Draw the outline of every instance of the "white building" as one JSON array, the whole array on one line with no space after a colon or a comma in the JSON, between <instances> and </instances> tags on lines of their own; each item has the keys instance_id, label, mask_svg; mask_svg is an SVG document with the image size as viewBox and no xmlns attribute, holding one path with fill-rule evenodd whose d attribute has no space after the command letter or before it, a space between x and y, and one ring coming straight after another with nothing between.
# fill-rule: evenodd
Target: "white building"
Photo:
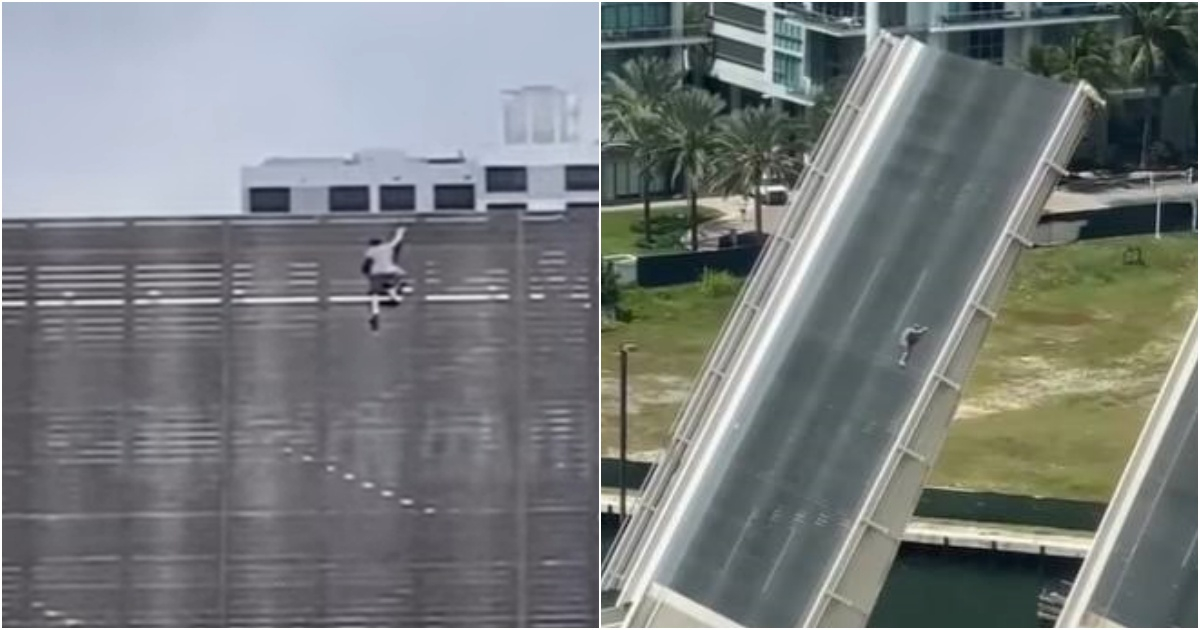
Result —
<instances>
[{"instance_id":1,"label":"white building","mask_svg":"<svg viewBox=\"0 0 1200 630\"><path fill-rule=\"evenodd\" d=\"M505 130L504 128L505 144L570 144L578 142L579 106L574 95L552 86L532 86L504 92Z\"/></svg>"},{"instance_id":2,"label":"white building","mask_svg":"<svg viewBox=\"0 0 1200 630\"><path fill-rule=\"evenodd\" d=\"M990 3L960 2L724 2L700 3L641 2L601 2L601 70L607 75L635 56L655 56L673 61L680 68L708 75L706 84L734 108L767 102L796 112L810 105L836 78L848 76L863 53L869 30L877 29L914 37L929 44L965 56L1013 66L1022 65L1032 45L1065 44L1081 26L1092 25L1121 34L1129 29L1114 3L1058 2L1012 2ZM603 162L603 198L606 202L635 201L641 191L638 170L616 154ZM651 195L662 196L680 192L676 183L658 177L651 184Z\"/></svg>"},{"instance_id":3,"label":"white building","mask_svg":"<svg viewBox=\"0 0 1200 630\"><path fill-rule=\"evenodd\" d=\"M1031 47L1048 43L1064 43L1081 24L1097 24L1109 29L1122 27L1115 3L1035 2L819 3L712 2L712 31L715 59L711 72L720 82L766 97L808 106L831 79L849 74L862 53L868 32L882 30L913 36L933 46L965 56L1012 66L1023 64ZM736 108L740 93L734 89L729 98Z\"/></svg>"},{"instance_id":4,"label":"white building","mask_svg":"<svg viewBox=\"0 0 1200 630\"><path fill-rule=\"evenodd\" d=\"M519 210L561 210L571 207L599 206L599 144L576 142L578 111L572 96L554 88L539 86L505 93L504 136L507 144L483 152L476 158L461 154L416 156L394 149L362 150L348 157L277 157L242 169L242 206L245 213L333 213Z\"/></svg>"},{"instance_id":5,"label":"white building","mask_svg":"<svg viewBox=\"0 0 1200 630\"><path fill-rule=\"evenodd\" d=\"M849 74L862 53L868 31L874 28L912 37L958 54L1015 66L1025 61L1030 47L1047 43L1063 44L1080 25L1095 24L1119 30L1126 28L1114 3L1056 2L1011 2L989 3L961 2L707 2L707 13L690 10L706 3L602 2L601 31L602 64L606 72L617 69L624 60L639 54L654 54L675 60L683 66L688 47L706 47L712 56L708 73L723 86L726 99L735 109L744 101L756 102L760 97L798 106L809 106L832 78Z\"/></svg>"}]
</instances>

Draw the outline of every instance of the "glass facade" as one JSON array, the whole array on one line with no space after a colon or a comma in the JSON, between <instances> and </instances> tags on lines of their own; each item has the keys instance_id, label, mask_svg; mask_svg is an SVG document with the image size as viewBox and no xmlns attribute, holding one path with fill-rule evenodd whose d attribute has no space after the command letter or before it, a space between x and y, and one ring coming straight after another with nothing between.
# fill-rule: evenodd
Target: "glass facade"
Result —
<instances>
[{"instance_id":1,"label":"glass facade","mask_svg":"<svg viewBox=\"0 0 1200 630\"><path fill-rule=\"evenodd\" d=\"M564 189L568 191L594 191L599 190L599 170L597 166L591 165L570 165L565 168L564 175Z\"/></svg>"},{"instance_id":2,"label":"glass facade","mask_svg":"<svg viewBox=\"0 0 1200 630\"><path fill-rule=\"evenodd\" d=\"M291 190L286 187L267 187L265 188L250 188L249 193L249 212L254 213L290 213L290 206Z\"/></svg>"},{"instance_id":3,"label":"glass facade","mask_svg":"<svg viewBox=\"0 0 1200 630\"><path fill-rule=\"evenodd\" d=\"M385 212L390 211L414 211L416 207L415 187L412 185L384 185L380 187L380 210Z\"/></svg>"},{"instance_id":4,"label":"glass facade","mask_svg":"<svg viewBox=\"0 0 1200 630\"><path fill-rule=\"evenodd\" d=\"M800 90L803 84L803 61L797 57L776 51L774 57L773 79L775 84L783 86L793 91Z\"/></svg>"},{"instance_id":5,"label":"glass facade","mask_svg":"<svg viewBox=\"0 0 1200 630\"><path fill-rule=\"evenodd\" d=\"M1004 62L1004 47L1005 31L998 29L973 31L968 33L967 56L972 58L990 61L999 64Z\"/></svg>"},{"instance_id":6,"label":"glass facade","mask_svg":"<svg viewBox=\"0 0 1200 630\"><path fill-rule=\"evenodd\" d=\"M799 54L803 54L804 44L804 40L803 27L797 22L788 19L780 15L776 15L774 19L774 45L776 49L785 50Z\"/></svg>"},{"instance_id":7,"label":"glass facade","mask_svg":"<svg viewBox=\"0 0 1200 630\"><path fill-rule=\"evenodd\" d=\"M329 189L328 208L330 212L368 212L370 208L370 188L364 184L357 186L334 186Z\"/></svg>"},{"instance_id":8,"label":"glass facade","mask_svg":"<svg viewBox=\"0 0 1200 630\"><path fill-rule=\"evenodd\" d=\"M639 199L641 195L638 169L630 160L618 155L605 155L602 159L602 198L606 201L618 200L625 201L633 201ZM649 192L651 197L660 197L670 193L664 171L651 178Z\"/></svg>"},{"instance_id":9,"label":"glass facade","mask_svg":"<svg viewBox=\"0 0 1200 630\"><path fill-rule=\"evenodd\" d=\"M469 185L434 185L434 210L475 210L475 186Z\"/></svg>"},{"instance_id":10,"label":"glass facade","mask_svg":"<svg viewBox=\"0 0 1200 630\"><path fill-rule=\"evenodd\" d=\"M664 35L663 30L669 31L671 23L671 2L657 2L655 3L602 3L601 10L601 30L606 33L626 32L632 35L639 33Z\"/></svg>"},{"instance_id":11,"label":"glass facade","mask_svg":"<svg viewBox=\"0 0 1200 630\"><path fill-rule=\"evenodd\" d=\"M498 166L486 168L486 188L488 192L525 192L527 188L527 169L523 167L515 167Z\"/></svg>"}]
</instances>

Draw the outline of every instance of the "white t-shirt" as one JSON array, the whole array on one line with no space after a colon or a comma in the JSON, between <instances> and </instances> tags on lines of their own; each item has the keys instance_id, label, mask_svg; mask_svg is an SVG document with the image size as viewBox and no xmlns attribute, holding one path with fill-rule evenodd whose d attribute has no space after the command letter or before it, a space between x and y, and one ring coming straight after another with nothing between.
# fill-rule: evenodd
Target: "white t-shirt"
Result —
<instances>
[{"instance_id":1,"label":"white t-shirt","mask_svg":"<svg viewBox=\"0 0 1200 630\"><path fill-rule=\"evenodd\" d=\"M402 269L394 262L395 253L394 248L385 243L378 245L369 247L365 253L365 257L372 261L370 274L374 275L387 274L398 274L402 273Z\"/></svg>"}]
</instances>

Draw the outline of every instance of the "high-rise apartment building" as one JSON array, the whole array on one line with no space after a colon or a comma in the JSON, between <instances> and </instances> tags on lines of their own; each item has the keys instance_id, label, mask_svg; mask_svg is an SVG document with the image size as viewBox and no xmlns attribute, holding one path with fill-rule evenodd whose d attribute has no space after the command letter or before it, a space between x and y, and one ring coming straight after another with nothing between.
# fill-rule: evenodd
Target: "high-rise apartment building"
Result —
<instances>
[{"instance_id":1,"label":"high-rise apartment building","mask_svg":"<svg viewBox=\"0 0 1200 630\"><path fill-rule=\"evenodd\" d=\"M898 35L910 35L926 43L960 55L1012 66L1025 61L1032 46L1065 42L1082 23L1116 29L1124 26L1113 3L1045 2L977 3L973 2L843 3L784 3L712 2L712 34L715 56L712 73L721 82L737 88L729 92L735 108L745 93L807 106L835 78L849 74L862 53L869 33L885 30Z\"/></svg>"},{"instance_id":2,"label":"high-rise apartment building","mask_svg":"<svg viewBox=\"0 0 1200 630\"><path fill-rule=\"evenodd\" d=\"M817 96L838 77L849 75L862 53L869 34L879 30L910 36L960 55L1015 66L1024 62L1032 46L1065 43L1080 26L1089 24L1121 34L1128 28L1114 3L1049 2L976 3L972 2L860 2L826 3L808 2L602 3L602 69L609 72L634 55L655 55L676 61L682 70L689 66L688 47L704 47L709 84L734 108L766 101L785 108L802 108L813 104ZM604 160L602 198L606 201L636 198L638 190L634 169L618 160ZM657 182L652 193L666 192L666 182Z\"/></svg>"}]
</instances>

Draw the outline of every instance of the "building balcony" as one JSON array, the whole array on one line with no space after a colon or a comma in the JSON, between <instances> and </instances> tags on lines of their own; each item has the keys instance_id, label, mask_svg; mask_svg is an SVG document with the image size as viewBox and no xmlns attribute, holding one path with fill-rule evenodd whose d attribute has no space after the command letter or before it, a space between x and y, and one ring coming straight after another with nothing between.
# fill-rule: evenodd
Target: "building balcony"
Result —
<instances>
[{"instance_id":1,"label":"building balcony","mask_svg":"<svg viewBox=\"0 0 1200 630\"><path fill-rule=\"evenodd\" d=\"M934 23L929 26L931 31L943 32L1067 24L1108 21L1120 19L1119 10L1115 3L1073 3L1051 5L1033 4L1022 10L970 11L948 13L934 19Z\"/></svg>"},{"instance_id":2,"label":"building balcony","mask_svg":"<svg viewBox=\"0 0 1200 630\"><path fill-rule=\"evenodd\" d=\"M881 28L893 33L900 34L918 31L946 32L1039 26L1109 21L1120 19L1118 7L1113 3L1074 3L1053 5L1033 4L1024 10L964 11L931 16L928 26L916 23L905 25L896 16L881 15ZM803 3L775 3L776 8L785 12L808 29L835 37L861 36L865 34L865 18L861 15L831 15L805 7Z\"/></svg>"},{"instance_id":3,"label":"building balcony","mask_svg":"<svg viewBox=\"0 0 1200 630\"><path fill-rule=\"evenodd\" d=\"M601 28L601 41L602 49L618 49L689 45L707 42L711 33L708 22L699 22L675 27L671 26L628 28Z\"/></svg>"},{"instance_id":4,"label":"building balcony","mask_svg":"<svg viewBox=\"0 0 1200 630\"><path fill-rule=\"evenodd\" d=\"M865 34L865 26L863 16L859 15L844 15L838 16L825 14L805 7L803 3L775 3L776 8L783 10L791 17L809 29L829 35L842 37L849 36L859 36Z\"/></svg>"}]
</instances>

